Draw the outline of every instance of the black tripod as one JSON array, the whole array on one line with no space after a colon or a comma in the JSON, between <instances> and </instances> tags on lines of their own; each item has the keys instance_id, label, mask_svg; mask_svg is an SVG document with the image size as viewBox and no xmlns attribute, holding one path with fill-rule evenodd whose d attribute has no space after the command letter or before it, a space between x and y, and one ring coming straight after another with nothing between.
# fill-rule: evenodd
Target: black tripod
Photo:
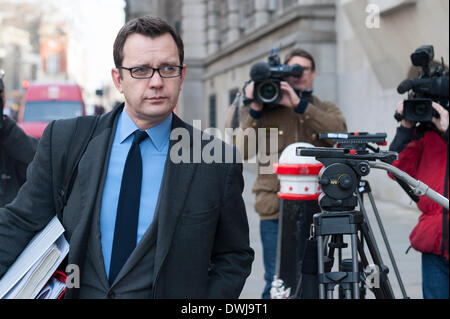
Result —
<instances>
[{"instance_id":1,"label":"black tripod","mask_svg":"<svg viewBox=\"0 0 450 319\"><path fill-rule=\"evenodd\" d=\"M360 299L361 292L365 293L365 288L360 286L361 282L361 272L369 268L369 261L363 248L362 239L364 239L372 257L373 263L377 268L379 277L379 285L375 285L371 288L377 299L393 299L394 295L388 279L386 275L388 271L386 266L384 266L380 257L376 245L371 236L368 225L362 213L358 211L326 212L315 214L313 224L315 236L317 241L318 261L318 272L319 294L319 299L332 299L335 286L340 285L341 291L346 299ZM349 247L343 240L344 235L350 235L351 239L351 260L342 260L342 249ZM338 262L339 271L335 272L331 271L334 255L336 248L339 254ZM324 236L331 236L331 240L328 244L328 254L324 255L326 245L324 241ZM357 237L359 231L361 238ZM361 263L357 260L359 255Z\"/></svg>"},{"instance_id":2,"label":"black tripod","mask_svg":"<svg viewBox=\"0 0 450 319\"><path fill-rule=\"evenodd\" d=\"M335 287L339 285L339 294L340 298L357 299L364 297L366 288L370 289L377 299L388 299L395 297L387 275L389 271L388 267L384 265L363 205L363 194L367 193L376 212L379 225L405 298L406 296L396 265L375 206L368 182L361 181L361 177L369 174L370 168L367 160L334 157L336 150L332 150L330 154L324 154L315 149L314 156L325 165L319 176L319 182L322 188L323 192L319 200L321 212L314 215L311 230L311 236L316 241L317 253L317 280L319 289L318 294L319 299L332 299ZM350 236L350 243L351 259L342 259L342 250L349 246L344 241L345 236ZM338 254L338 271L332 271L336 250ZM369 254L367 255L364 248L366 244ZM360 210L354 210L359 202Z\"/></svg>"}]
</instances>

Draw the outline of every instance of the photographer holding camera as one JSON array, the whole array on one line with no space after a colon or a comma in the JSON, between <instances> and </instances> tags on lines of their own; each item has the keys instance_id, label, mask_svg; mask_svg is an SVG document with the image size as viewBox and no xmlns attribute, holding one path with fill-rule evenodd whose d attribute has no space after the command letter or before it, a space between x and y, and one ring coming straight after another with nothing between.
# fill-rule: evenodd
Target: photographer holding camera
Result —
<instances>
[{"instance_id":1,"label":"photographer holding camera","mask_svg":"<svg viewBox=\"0 0 450 319\"><path fill-rule=\"evenodd\" d=\"M316 67L314 59L310 53L301 49L293 49L285 59L285 65L280 65L278 55L273 53L266 64L261 62L254 65L250 73L252 81L246 83L242 91L244 106L239 108L239 126L243 131L249 128L266 128L267 142L270 128L278 128L278 142L277 159L288 145L298 142L310 143L316 146L332 146L331 141L319 140L319 133L330 131L341 132L347 130L345 119L338 107L334 103L322 101L312 94L313 85L316 75ZM255 210L260 216L260 232L262 243L266 285L261 298L270 298L270 290L275 272L280 201L277 195L279 188L279 182L276 174L265 174L259 173L252 190L255 195ZM244 139L236 139L245 145L237 145L244 159L248 159L255 155L250 153L249 140L246 136ZM259 167L267 165L258 159ZM261 138L256 134L256 138L259 142ZM239 98L235 103L240 103Z\"/></svg>"},{"instance_id":2,"label":"photographer holding camera","mask_svg":"<svg viewBox=\"0 0 450 319\"><path fill-rule=\"evenodd\" d=\"M33 160L37 145L37 140L25 134L10 117L3 114L6 99L5 96L3 78L4 72L0 69L0 208L11 202L15 197L20 188L26 179L26 172L28 164Z\"/></svg>"},{"instance_id":3,"label":"photographer holding camera","mask_svg":"<svg viewBox=\"0 0 450 319\"><path fill-rule=\"evenodd\" d=\"M398 89L399 93L405 93L405 89L411 90L408 100L398 103L395 118L401 123L388 150L400 153L397 161L393 161L393 165L426 184L431 188L448 198L448 137L449 132L448 91L448 73L445 74L443 66L432 70L429 66L434 57L433 46L422 46L412 54L411 59L414 65L423 67L423 73L418 79L406 80L400 84ZM422 253L422 290L424 299L449 298L448 211L427 197L423 197L416 203L422 213L417 224L410 235L411 247Z\"/></svg>"}]
</instances>

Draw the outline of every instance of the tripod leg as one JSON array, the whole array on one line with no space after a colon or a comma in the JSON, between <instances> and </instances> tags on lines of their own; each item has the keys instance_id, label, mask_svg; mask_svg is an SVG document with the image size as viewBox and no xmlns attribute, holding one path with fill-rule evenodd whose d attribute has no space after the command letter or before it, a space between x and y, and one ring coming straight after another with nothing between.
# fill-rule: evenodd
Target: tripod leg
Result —
<instances>
[{"instance_id":1,"label":"tripod leg","mask_svg":"<svg viewBox=\"0 0 450 319\"><path fill-rule=\"evenodd\" d=\"M345 290L345 298L347 299L351 299L352 297L351 291L352 290L349 289Z\"/></svg>"},{"instance_id":2,"label":"tripod leg","mask_svg":"<svg viewBox=\"0 0 450 319\"><path fill-rule=\"evenodd\" d=\"M359 254L361 258L362 264L362 268L365 269L366 269L369 264L369 262L365 254L364 248L363 247L362 242L359 241L358 244L358 248ZM376 299L385 299L385 297L384 293L381 289L377 288L375 288L371 291L374 293Z\"/></svg>"},{"instance_id":3,"label":"tripod leg","mask_svg":"<svg viewBox=\"0 0 450 319\"><path fill-rule=\"evenodd\" d=\"M384 265L382 258L374 237L373 234L364 205L362 204L361 195L357 192L358 203L359 201L361 211L364 217L364 221L361 225L361 229L363 236L367 242L367 246L374 262L381 270L381 266ZM386 276L386 280L382 284L383 290L385 290L386 296L392 296L386 298L390 298L394 299L394 294L390 283L388 278Z\"/></svg>"},{"instance_id":4,"label":"tripod leg","mask_svg":"<svg viewBox=\"0 0 450 319\"><path fill-rule=\"evenodd\" d=\"M377 249L376 245L373 240L372 235L371 237L366 223L361 224L361 230L364 236L370 253L374 262L380 269L383 264L382 260L381 259L379 251ZM393 291L388 278L386 276L385 280L380 280L380 287L382 290L385 298L390 299L395 299Z\"/></svg>"},{"instance_id":5,"label":"tripod leg","mask_svg":"<svg viewBox=\"0 0 450 319\"><path fill-rule=\"evenodd\" d=\"M359 274L359 267L357 245L357 234L352 234L351 236L352 262L352 271ZM354 284L353 282L353 295L354 299L359 299L360 295L359 286L359 282L355 282Z\"/></svg>"},{"instance_id":6,"label":"tripod leg","mask_svg":"<svg viewBox=\"0 0 450 319\"><path fill-rule=\"evenodd\" d=\"M390 259L400 287L402 294L405 299L408 298L404 285L402 280L393 254L382 223L372 194L368 191L368 195L379 226L381 234L385 243Z\"/></svg>"},{"instance_id":7,"label":"tripod leg","mask_svg":"<svg viewBox=\"0 0 450 319\"><path fill-rule=\"evenodd\" d=\"M321 236L317 236L317 241L318 261L318 274L319 278L323 278L324 272L324 252L323 237ZM319 281L319 298L321 299L325 299L325 285L324 283Z\"/></svg>"},{"instance_id":8,"label":"tripod leg","mask_svg":"<svg viewBox=\"0 0 450 319\"><path fill-rule=\"evenodd\" d=\"M327 290L327 299L333 299L334 298L333 294L333 290Z\"/></svg>"}]
</instances>

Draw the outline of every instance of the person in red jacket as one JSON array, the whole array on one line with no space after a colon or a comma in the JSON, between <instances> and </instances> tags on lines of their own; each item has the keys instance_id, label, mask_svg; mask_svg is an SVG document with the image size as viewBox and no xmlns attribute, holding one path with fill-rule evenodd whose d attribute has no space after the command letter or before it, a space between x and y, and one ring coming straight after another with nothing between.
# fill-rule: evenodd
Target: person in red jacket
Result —
<instances>
[{"instance_id":1,"label":"person in red jacket","mask_svg":"<svg viewBox=\"0 0 450 319\"><path fill-rule=\"evenodd\" d=\"M439 118L433 117L432 122L422 123L416 127L416 123L408 121L403 119L394 139L389 149L399 153L398 160L394 161L393 165L426 184L431 188L448 198L448 142L449 114L448 109L433 101L432 106L439 114ZM449 260L448 237L448 211L427 197L422 196L417 204L422 213L417 224L410 235L411 247L422 253L422 290L424 299L440 298L449 298ZM403 101L397 105L397 112L403 115Z\"/></svg>"}]
</instances>

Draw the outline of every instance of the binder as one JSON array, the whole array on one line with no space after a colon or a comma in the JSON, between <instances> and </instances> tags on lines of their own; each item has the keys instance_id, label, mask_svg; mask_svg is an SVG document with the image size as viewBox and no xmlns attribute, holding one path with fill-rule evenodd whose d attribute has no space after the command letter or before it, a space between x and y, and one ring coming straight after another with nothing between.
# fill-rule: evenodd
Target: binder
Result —
<instances>
[{"instance_id":1,"label":"binder","mask_svg":"<svg viewBox=\"0 0 450 319\"><path fill-rule=\"evenodd\" d=\"M69 245L63 234L64 228L56 216L47 224L47 226L37 234L36 234L14 263L8 270L0 281L0 298L5 299L32 299L36 298L43 288L48 283L51 285L52 281L49 281L69 251ZM65 287L65 282L63 287L59 283L54 288L58 290ZM52 294L48 293L44 297L52 298Z\"/></svg>"}]
</instances>

